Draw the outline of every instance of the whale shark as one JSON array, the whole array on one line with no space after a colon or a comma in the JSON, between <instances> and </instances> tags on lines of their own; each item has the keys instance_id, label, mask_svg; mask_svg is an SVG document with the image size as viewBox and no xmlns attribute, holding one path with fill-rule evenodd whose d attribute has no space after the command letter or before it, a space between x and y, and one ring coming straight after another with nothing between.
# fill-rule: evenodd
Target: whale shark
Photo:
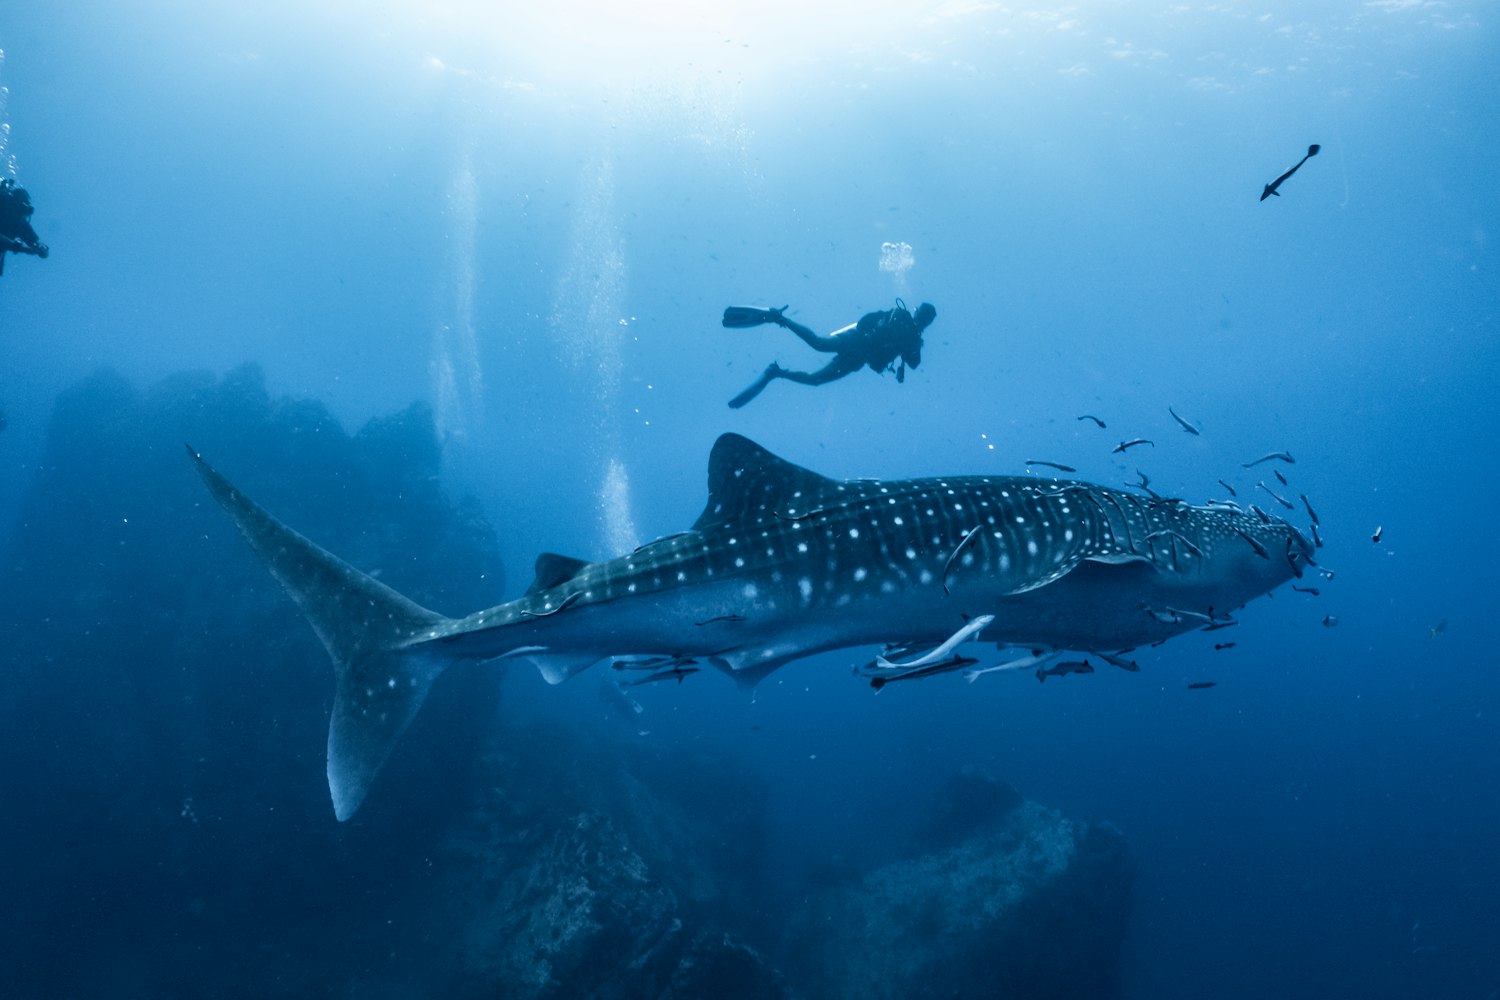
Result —
<instances>
[{"instance_id":1,"label":"whale shark","mask_svg":"<svg viewBox=\"0 0 1500 1000\"><path fill-rule=\"evenodd\" d=\"M466 661L528 661L556 684L605 659L649 667L709 663L750 689L787 662L829 651L884 643L886 651L864 670L877 689L903 673L976 663L952 649L981 639L1006 649L1095 651L1124 650L1232 622L1231 611L1302 573L1314 550L1298 530L1278 518L1148 496L1074 480L988 475L891 480L830 478L785 460L732 432L718 438L709 456L707 506L690 528L599 563L546 552L537 557L533 584L517 599L455 619L425 608L311 542L255 503L189 447L192 462L210 491L304 614L334 662L335 690L327 747L327 774L335 816L342 822L354 814L432 685L449 665Z\"/></svg>"}]
</instances>

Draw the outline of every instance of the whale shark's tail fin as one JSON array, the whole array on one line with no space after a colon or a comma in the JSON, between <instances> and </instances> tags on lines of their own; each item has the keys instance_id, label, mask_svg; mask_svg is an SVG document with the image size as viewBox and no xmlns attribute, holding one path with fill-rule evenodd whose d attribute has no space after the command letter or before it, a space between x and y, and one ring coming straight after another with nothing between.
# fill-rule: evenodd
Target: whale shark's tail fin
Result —
<instances>
[{"instance_id":1,"label":"whale shark's tail fin","mask_svg":"<svg viewBox=\"0 0 1500 1000\"><path fill-rule=\"evenodd\" d=\"M437 653L429 642L450 619L424 608L328 552L274 518L211 467L189 445L188 454L214 498L228 512L270 572L287 589L327 649L335 665L336 691L328 739L327 772L336 818L346 821L357 810L381 766L421 705L433 681L452 660Z\"/></svg>"}]
</instances>

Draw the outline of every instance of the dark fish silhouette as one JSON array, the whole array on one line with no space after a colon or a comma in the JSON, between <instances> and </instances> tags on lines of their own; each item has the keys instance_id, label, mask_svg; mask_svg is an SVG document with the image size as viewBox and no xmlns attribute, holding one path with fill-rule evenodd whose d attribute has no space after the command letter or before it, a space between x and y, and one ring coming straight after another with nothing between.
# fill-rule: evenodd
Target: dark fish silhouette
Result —
<instances>
[{"instance_id":1,"label":"dark fish silhouette","mask_svg":"<svg viewBox=\"0 0 1500 1000\"><path fill-rule=\"evenodd\" d=\"M1204 681L1202 682L1194 682L1187 685L1187 690L1199 690L1212 688L1216 686L1216 682L1208 681Z\"/></svg>"},{"instance_id":2,"label":"dark fish silhouette","mask_svg":"<svg viewBox=\"0 0 1500 1000\"><path fill-rule=\"evenodd\" d=\"M624 683L623 687L633 687L675 679L680 685L684 678L700 671L701 668L692 666L678 666L665 669L635 680Z\"/></svg>"},{"instance_id":3,"label":"dark fish silhouette","mask_svg":"<svg viewBox=\"0 0 1500 1000\"><path fill-rule=\"evenodd\" d=\"M1121 442L1111 453L1122 453L1126 451L1131 447L1146 444L1154 447L1154 442L1147 439L1139 438Z\"/></svg>"},{"instance_id":4,"label":"dark fish silhouette","mask_svg":"<svg viewBox=\"0 0 1500 1000\"><path fill-rule=\"evenodd\" d=\"M1320 524L1319 518L1316 512L1308 500L1305 494L1299 494L1300 498L1304 506L1313 525L1316 526Z\"/></svg>"},{"instance_id":5,"label":"dark fish silhouette","mask_svg":"<svg viewBox=\"0 0 1500 1000\"><path fill-rule=\"evenodd\" d=\"M1236 642L1227 642L1225 643L1216 643L1213 648L1216 651L1232 648L1236 646Z\"/></svg>"},{"instance_id":6,"label":"dark fish silhouette","mask_svg":"<svg viewBox=\"0 0 1500 1000\"><path fill-rule=\"evenodd\" d=\"M1284 486L1290 485L1279 469L1273 469L1273 473L1278 481Z\"/></svg>"},{"instance_id":7,"label":"dark fish silhouette","mask_svg":"<svg viewBox=\"0 0 1500 1000\"><path fill-rule=\"evenodd\" d=\"M1025 464L1029 466L1043 466L1067 473L1073 473L1077 471L1076 468L1067 465L1041 460L1027 460Z\"/></svg>"},{"instance_id":8,"label":"dark fish silhouette","mask_svg":"<svg viewBox=\"0 0 1500 1000\"><path fill-rule=\"evenodd\" d=\"M1321 146L1313 144L1308 147L1307 154L1295 165L1284 173L1274 181L1264 187L1260 200L1263 201L1273 195L1279 196L1278 187L1288 179L1310 158L1318 154Z\"/></svg>"},{"instance_id":9,"label":"dark fish silhouette","mask_svg":"<svg viewBox=\"0 0 1500 1000\"><path fill-rule=\"evenodd\" d=\"M1294 584L1291 589L1298 592L1308 594L1312 596L1320 596L1320 590L1315 587L1300 587Z\"/></svg>"},{"instance_id":10,"label":"dark fish silhouette","mask_svg":"<svg viewBox=\"0 0 1500 1000\"><path fill-rule=\"evenodd\" d=\"M1337 626L1338 622L1337 617L1330 615L1326 615L1322 621L1322 625L1329 628Z\"/></svg>"},{"instance_id":11,"label":"dark fish silhouette","mask_svg":"<svg viewBox=\"0 0 1500 1000\"><path fill-rule=\"evenodd\" d=\"M1446 618L1430 628L1430 634L1433 639L1439 634L1446 631L1447 625Z\"/></svg>"},{"instance_id":12,"label":"dark fish silhouette","mask_svg":"<svg viewBox=\"0 0 1500 1000\"><path fill-rule=\"evenodd\" d=\"M1095 672L1093 666L1086 660L1081 661L1065 661L1046 668L1038 668L1035 675L1040 682L1044 682L1048 676L1065 676L1072 673L1084 674Z\"/></svg>"},{"instance_id":13,"label":"dark fish silhouette","mask_svg":"<svg viewBox=\"0 0 1500 1000\"><path fill-rule=\"evenodd\" d=\"M1172 407L1169 406L1169 413L1173 418L1186 432L1195 436L1200 435L1200 430L1196 427L1175 413Z\"/></svg>"},{"instance_id":14,"label":"dark fish silhouette","mask_svg":"<svg viewBox=\"0 0 1500 1000\"><path fill-rule=\"evenodd\" d=\"M1231 497L1237 497L1237 493L1233 487L1222 479L1218 479L1218 483L1228 491Z\"/></svg>"},{"instance_id":15,"label":"dark fish silhouette","mask_svg":"<svg viewBox=\"0 0 1500 1000\"><path fill-rule=\"evenodd\" d=\"M1372 535L1372 542L1378 544L1382 540L1383 532L1383 526L1377 526Z\"/></svg>"},{"instance_id":16,"label":"dark fish silhouette","mask_svg":"<svg viewBox=\"0 0 1500 1000\"><path fill-rule=\"evenodd\" d=\"M1254 466L1273 459L1280 460L1290 464L1295 464L1295 460L1288 452L1271 452L1251 462L1241 464L1243 468L1250 468Z\"/></svg>"},{"instance_id":17,"label":"dark fish silhouette","mask_svg":"<svg viewBox=\"0 0 1500 1000\"><path fill-rule=\"evenodd\" d=\"M1096 416L1085 414L1077 417L1076 419L1080 421L1085 420L1094 421L1100 429L1104 429L1106 427L1106 423Z\"/></svg>"}]
</instances>

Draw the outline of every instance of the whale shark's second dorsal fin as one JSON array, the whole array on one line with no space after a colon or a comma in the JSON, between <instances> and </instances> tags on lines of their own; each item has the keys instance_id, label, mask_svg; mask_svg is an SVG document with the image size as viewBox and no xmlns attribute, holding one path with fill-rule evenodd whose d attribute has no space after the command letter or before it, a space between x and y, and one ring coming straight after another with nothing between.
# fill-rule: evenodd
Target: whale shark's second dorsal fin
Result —
<instances>
[{"instance_id":1,"label":"whale shark's second dorsal fin","mask_svg":"<svg viewBox=\"0 0 1500 1000\"><path fill-rule=\"evenodd\" d=\"M782 459L742 435L727 433L719 437L710 454L708 466L708 499L706 507L692 527L697 530L752 518L768 508L792 519L816 507L818 498L839 488L836 481Z\"/></svg>"},{"instance_id":2,"label":"whale shark's second dorsal fin","mask_svg":"<svg viewBox=\"0 0 1500 1000\"><path fill-rule=\"evenodd\" d=\"M535 578L525 593L531 595L557 586L573 578L584 568L589 565L589 561L547 552L538 555L535 564Z\"/></svg>"}]
</instances>

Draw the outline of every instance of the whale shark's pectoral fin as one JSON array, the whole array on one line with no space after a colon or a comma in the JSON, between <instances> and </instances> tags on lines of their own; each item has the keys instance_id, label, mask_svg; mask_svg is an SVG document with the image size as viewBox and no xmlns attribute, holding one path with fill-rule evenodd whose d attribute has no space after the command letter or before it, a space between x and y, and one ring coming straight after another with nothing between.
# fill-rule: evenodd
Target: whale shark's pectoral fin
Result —
<instances>
[{"instance_id":1,"label":"whale shark's pectoral fin","mask_svg":"<svg viewBox=\"0 0 1500 1000\"><path fill-rule=\"evenodd\" d=\"M534 665L548 685L557 685L600 661L601 657L590 653L576 654L536 652L525 652L513 655Z\"/></svg>"}]
</instances>

